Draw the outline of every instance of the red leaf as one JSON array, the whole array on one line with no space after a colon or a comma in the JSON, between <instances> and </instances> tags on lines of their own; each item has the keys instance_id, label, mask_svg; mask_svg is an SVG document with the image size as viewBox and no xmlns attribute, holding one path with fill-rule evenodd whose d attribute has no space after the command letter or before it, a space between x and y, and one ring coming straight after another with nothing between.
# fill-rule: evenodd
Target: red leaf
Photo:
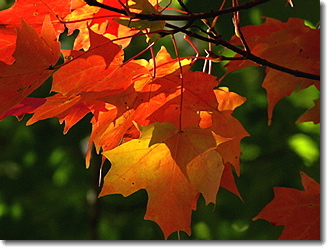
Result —
<instances>
[{"instance_id":1,"label":"red leaf","mask_svg":"<svg viewBox=\"0 0 327 247\"><path fill-rule=\"evenodd\" d=\"M12 65L8 65L0 61L0 100L2 103L0 107L0 115L17 104L23 99L40 86L52 73L51 67L55 65L60 56L59 42L57 42L55 33L48 17L44 20L41 37L39 37L36 31L29 25L22 20L22 28L17 30L17 46L13 55L16 59L16 62Z\"/></svg>"},{"instance_id":2,"label":"red leaf","mask_svg":"<svg viewBox=\"0 0 327 247\"><path fill-rule=\"evenodd\" d=\"M285 24L279 21L271 18L266 18L266 22L258 26L247 26L242 28L243 34L253 54L274 63L288 68L318 75L320 74L320 29L311 29L303 24L303 20L299 19L291 18ZM267 90L268 102L268 118L270 123L274 107L279 100L290 95L298 86L301 82L300 89L301 90L314 84L318 88L320 87L319 82L312 80L300 78L268 67L265 72L267 73L262 86ZM242 61L230 62L227 66L228 70L231 71L255 64L246 60ZM234 44L242 45L235 35L231 40Z\"/></svg>"},{"instance_id":3,"label":"red leaf","mask_svg":"<svg viewBox=\"0 0 327 247\"><path fill-rule=\"evenodd\" d=\"M284 225L284 230L278 240L320 240L320 187L318 183L301 171L303 188L306 189L303 191L295 189L278 187L274 188L275 198L252 220L263 219L270 221L273 225Z\"/></svg>"}]
</instances>

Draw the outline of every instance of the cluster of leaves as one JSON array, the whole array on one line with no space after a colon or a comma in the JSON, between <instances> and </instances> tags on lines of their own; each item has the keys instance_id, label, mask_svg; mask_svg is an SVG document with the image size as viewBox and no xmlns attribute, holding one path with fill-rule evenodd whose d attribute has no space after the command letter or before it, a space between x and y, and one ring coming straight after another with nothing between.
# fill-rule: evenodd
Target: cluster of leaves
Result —
<instances>
[{"instance_id":1,"label":"cluster of leaves","mask_svg":"<svg viewBox=\"0 0 327 247\"><path fill-rule=\"evenodd\" d=\"M127 196L143 188L148 192L148 203L145 219L153 220L160 226L166 239L173 232L182 230L191 235L191 216L201 193L207 204L214 203L220 186L241 197L235 184L232 169L240 176L240 141L249 135L238 120L232 116L234 109L242 105L247 99L219 85L219 79L209 73L192 70L192 65L200 56L182 58L176 53L177 58L172 58L164 46L156 55L152 48L160 37L170 35L181 32L189 36L222 46L237 53L233 58L215 55L209 49L206 60L215 62L231 60L227 65L227 73L249 66L266 66L266 76L262 86L266 89L269 103L268 116L271 122L273 108L277 102L294 91L303 89L313 85L319 89L319 29L312 29L304 25L302 20L292 19L285 23L268 17L263 25L240 28L238 11L266 2L258 0L241 5L234 1L231 8L223 8L225 0L220 10L208 13L194 14L181 2L177 2L187 10L184 15L163 15L162 11L169 6L160 6L160 1L148 0L121 1L105 0L100 3L96 1L68 0L58 2L46 0L17 0L10 9L1 11L0 70L0 120L13 114L20 120L26 113L34 113L27 123L31 124L44 119L55 117L65 124L64 134L88 113L92 114L92 131L90 135L85 165L89 167L92 147L110 161L111 167L105 178L100 196L117 193ZM285 188L275 188L275 199L254 219L263 218L277 225L286 225L280 239L319 239L319 184L303 173L302 176L304 191ZM225 12L234 14L235 36L228 42L222 39L214 30L215 21L206 21L211 30L205 37L188 30L194 20L212 17L216 19ZM124 50L136 35L146 35L153 58L148 60L134 58L124 59ZM74 44L74 50L61 50L58 37L66 28L71 35L77 28L79 32ZM46 98L27 97L50 77L53 77L51 90L54 94ZM312 121L319 123L319 99L315 105L296 122ZM288 221L300 212L307 212L312 221ZM165 21L179 19L191 19L185 27L177 27Z\"/></svg>"}]
</instances>

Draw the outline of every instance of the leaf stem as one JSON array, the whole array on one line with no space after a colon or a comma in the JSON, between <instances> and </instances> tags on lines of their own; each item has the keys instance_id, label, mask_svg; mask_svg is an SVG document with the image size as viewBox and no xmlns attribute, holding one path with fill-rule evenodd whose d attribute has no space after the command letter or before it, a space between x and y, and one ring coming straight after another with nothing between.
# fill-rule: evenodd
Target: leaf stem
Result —
<instances>
[{"instance_id":1,"label":"leaf stem","mask_svg":"<svg viewBox=\"0 0 327 247\"><path fill-rule=\"evenodd\" d=\"M175 51L178 60L180 71L180 78L181 82L180 95L180 106L179 123L179 129L181 133L182 131L182 126L183 128L182 121L182 115L184 92L184 83L183 72L182 65L181 63L179 54L176 40L174 36L174 34L171 35Z\"/></svg>"}]
</instances>

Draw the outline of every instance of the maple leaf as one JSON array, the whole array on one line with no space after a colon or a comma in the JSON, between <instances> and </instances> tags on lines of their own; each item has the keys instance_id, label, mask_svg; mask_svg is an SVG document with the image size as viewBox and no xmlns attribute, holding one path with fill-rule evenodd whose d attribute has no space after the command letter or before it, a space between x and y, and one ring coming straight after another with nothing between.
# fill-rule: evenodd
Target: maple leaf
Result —
<instances>
[{"instance_id":1,"label":"maple leaf","mask_svg":"<svg viewBox=\"0 0 327 247\"><path fill-rule=\"evenodd\" d=\"M138 106L143 99L147 100L151 93L152 88L150 86L150 91L143 90L144 86L150 81L150 77L148 69L153 69L152 61L139 60L123 65L123 58L121 48L114 44L104 37L97 34L90 30L91 46L89 50L85 52L79 51L65 52L65 56L73 58L67 64L62 66L54 75L52 90L59 93L55 95L47 98L47 102L34 111L34 116L26 123L29 125L42 119L53 117L58 117L61 123L65 122L64 134L80 119L89 112L93 112L94 116L91 121L92 125L92 129L86 159L86 166L89 167L90 153L93 142L98 153L101 149L106 151L116 147L122 140L125 135L130 136L130 132L135 132L132 121L137 119L141 122L147 118L155 109L143 112L143 108ZM177 59L172 59L166 49L162 48L158 53L156 59L156 75L161 76L179 69L179 64ZM191 62L188 60L181 60L182 65ZM133 76L138 76L137 80L132 80ZM137 97L140 97L136 103ZM174 87L178 87L177 83ZM129 130L129 134L125 132Z\"/></svg>"},{"instance_id":2,"label":"maple leaf","mask_svg":"<svg viewBox=\"0 0 327 247\"><path fill-rule=\"evenodd\" d=\"M272 18L266 18L266 22L257 26L247 26L242 28L242 32L248 45L251 49L251 53L257 56L279 65L292 69L314 74L320 74L320 29L312 29L304 25L303 20L294 18L290 18L286 24ZM270 123L273 110L277 102L284 97L289 95L300 85L299 89L301 90L308 87L313 84L319 89L319 82L308 79L299 78L289 74L270 68L266 68L266 76L262 85L267 90L268 102L268 118ZM227 66L228 71L239 69L256 64L247 60L243 62L242 61L230 62ZM230 41L237 45L241 45L239 38L235 36Z\"/></svg>"},{"instance_id":3,"label":"maple leaf","mask_svg":"<svg viewBox=\"0 0 327 247\"><path fill-rule=\"evenodd\" d=\"M269 221L275 225L284 225L284 229L278 240L320 240L320 187L318 183L301 171L302 183L305 190L303 191L295 189L278 187L274 189L275 198L267 205L264 208L253 220L264 219Z\"/></svg>"},{"instance_id":4,"label":"maple leaf","mask_svg":"<svg viewBox=\"0 0 327 247\"><path fill-rule=\"evenodd\" d=\"M196 204L199 194L202 193L205 199L207 204L211 202L215 203L221 176L224 167L220 155L213 149L218 145L227 140L214 134L209 130L205 130L198 127L188 127L182 132L177 129L172 123L155 123L148 126L138 126L141 133L140 138L132 140L117 147L109 151L103 152L103 155L109 159L112 165L104 180L104 184L99 196L118 193L127 196L141 189L145 189L149 195L148 204L145 219L152 220L156 222L162 229L166 238L174 231L182 230L191 235L190 224L192 210L196 210Z\"/></svg>"},{"instance_id":5,"label":"maple leaf","mask_svg":"<svg viewBox=\"0 0 327 247\"><path fill-rule=\"evenodd\" d=\"M5 112L17 104L42 84L52 73L51 67L55 65L60 55L60 49L59 42L57 42L56 35L49 18L48 17L44 19L40 38L38 34L34 29L23 20L21 24L22 28L17 30L17 44L16 49L13 55L16 59L16 61L12 66L0 61L0 99L2 103L0 107L0 114Z\"/></svg>"},{"instance_id":6,"label":"maple leaf","mask_svg":"<svg viewBox=\"0 0 327 247\"><path fill-rule=\"evenodd\" d=\"M87 152L86 163L88 168L92 144L98 153L103 150L103 154L113 164L105 178L104 185L99 196L116 193L127 196L141 189L146 189L149 199L145 219L156 221L162 229L166 239L174 231L183 230L190 235L191 213L195 210L198 197L202 193L206 203L215 203L218 190L221 186L241 197L235 184L232 165L240 176L240 140L249 135L238 120L232 116L234 109L244 103L245 98L222 87L215 89L218 83L217 78L206 73L190 71L190 59L172 59L164 47L150 61L132 59L125 62L122 48L126 47L134 34L141 30L150 38L165 27L165 22L136 19L134 14L161 15L157 8L158 0L98 0L106 5L125 10L129 17L102 8L89 6L82 0L65 0L60 2L47 0L17 0L11 8L0 12L0 99L3 103L0 107L0 120L12 114L20 120L27 113L35 113L27 124L51 117L57 117L60 123L65 123L64 134L88 113L93 115L91 121L92 129ZM242 29L253 54L286 67L315 74L319 73L319 31L310 29L294 18L285 23L268 18L265 24L256 27L250 26ZM280 240L298 237L302 239L319 239L319 185L302 173L305 191L283 188L275 188L275 198L257 217L264 217L276 224L286 225ZM269 68L263 85L268 92L270 120L275 105L281 98L291 94L297 88L301 90L313 84L319 89L319 83L299 78ZM69 34L78 29L73 51L62 51L65 61L54 74L52 89L56 94L45 99L26 97L50 76L59 57L58 35L63 32L66 26ZM311 121L318 122L320 104L318 100L315 105L296 122ZM228 65L229 71L255 64L249 61L235 61ZM241 46L239 39L232 38L231 42ZM295 210L291 214L285 213L290 207ZM295 227L288 222L295 218ZM312 226L303 224L312 220ZM277 213L267 212L273 208Z\"/></svg>"}]
</instances>

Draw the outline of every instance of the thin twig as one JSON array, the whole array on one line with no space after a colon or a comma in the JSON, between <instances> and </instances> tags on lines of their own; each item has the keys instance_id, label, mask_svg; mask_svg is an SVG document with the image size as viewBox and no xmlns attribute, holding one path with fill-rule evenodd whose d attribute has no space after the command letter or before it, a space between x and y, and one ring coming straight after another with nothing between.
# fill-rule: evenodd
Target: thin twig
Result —
<instances>
[{"instance_id":1,"label":"thin twig","mask_svg":"<svg viewBox=\"0 0 327 247\"><path fill-rule=\"evenodd\" d=\"M245 39L242 31L239 24L240 22L240 15L239 11L237 11L233 13L233 22L235 30L235 34L240 40L246 52L250 53L250 49ZM232 0L233 7L239 5L238 0Z\"/></svg>"},{"instance_id":2,"label":"thin twig","mask_svg":"<svg viewBox=\"0 0 327 247\"><path fill-rule=\"evenodd\" d=\"M173 34L171 35L175 51L178 60L180 71L180 78L181 82L180 95L180 107L179 124L179 129L182 133L183 122L182 124L183 116L183 108L184 90L184 84L183 69L180 58L178 50L177 43Z\"/></svg>"},{"instance_id":3,"label":"thin twig","mask_svg":"<svg viewBox=\"0 0 327 247\"><path fill-rule=\"evenodd\" d=\"M227 8L220 10L213 10L208 12L200 13L195 13L184 15L168 15L154 14L150 14L132 13L132 18L137 18L143 20L148 20L152 21L161 20L182 21L194 19L194 20L205 19L214 17L225 14L232 13L238 11L252 8L252 7L260 5L267 2L272 0L253 0L255 1L248 2L244 4L233 7ZM122 14L126 16L131 16L125 10L116 8L100 3L95 0L85 0L86 3L91 6L95 6Z\"/></svg>"},{"instance_id":4,"label":"thin twig","mask_svg":"<svg viewBox=\"0 0 327 247\"><path fill-rule=\"evenodd\" d=\"M196 54L194 59L191 64L194 64L197 60L200 54L198 49L194 43L190 40L186 34L184 34L183 38L189 43L194 50Z\"/></svg>"}]
</instances>

